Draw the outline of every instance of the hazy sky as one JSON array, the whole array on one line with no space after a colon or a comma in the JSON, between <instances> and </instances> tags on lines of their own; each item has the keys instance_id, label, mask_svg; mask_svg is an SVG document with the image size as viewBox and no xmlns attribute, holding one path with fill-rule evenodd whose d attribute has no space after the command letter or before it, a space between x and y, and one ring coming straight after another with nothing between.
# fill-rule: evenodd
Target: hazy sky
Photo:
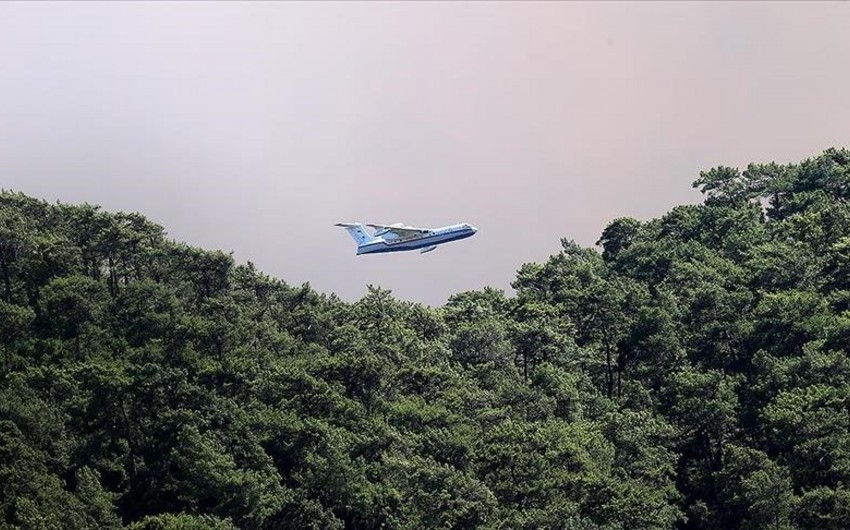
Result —
<instances>
[{"instance_id":1,"label":"hazy sky","mask_svg":"<svg viewBox=\"0 0 850 530\"><path fill-rule=\"evenodd\" d=\"M655 218L676 205L701 200L690 184L700 171L718 165L797 161L833 146L850 146L850 2L793 3L789 2L411 3L201 3L4 3L0 3L0 186L52 201L100 203L107 210L138 211L164 226L172 238L205 248L233 251L238 262L252 261L262 270L296 285L305 282L349 300L361 297L370 282L392 289L397 297L441 305L452 292L492 286L507 289L523 262L542 261L558 250L561 236L591 247L608 221L619 216ZM356 256L354 242L334 222L355 221L437 226L466 221L480 228L476 237L425 253Z\"/></svg>"}]
</instances>

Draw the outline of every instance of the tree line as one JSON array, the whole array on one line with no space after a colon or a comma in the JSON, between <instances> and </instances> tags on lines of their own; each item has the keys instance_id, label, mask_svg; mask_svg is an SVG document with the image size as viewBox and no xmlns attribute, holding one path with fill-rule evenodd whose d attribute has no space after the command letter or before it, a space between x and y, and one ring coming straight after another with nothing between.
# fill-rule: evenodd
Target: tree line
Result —
<instances>
[{"instance_id":1,"label":"tree line","mask_svg":"<svg viewBox=\"0 0 850 530\"><path fill-rule=\"evenodd\" d=\"M163 228L138 214L109 213L94 205L52 204L14 192L0 192L0 528L255 529L771 529L850 529L850 150L832 149L796 164L752 164L743 170L721 166L701 173L694 184L706 196L702 204L677 206L657 220L616 219L607 224L594 250L565 239L547 262L523 264L513 281L514 296L492 288L455 294L440 308L400 300L376 285L354 303L270 277L226 253L206 251L169 240Z\"/></svg>"}]
</instances>

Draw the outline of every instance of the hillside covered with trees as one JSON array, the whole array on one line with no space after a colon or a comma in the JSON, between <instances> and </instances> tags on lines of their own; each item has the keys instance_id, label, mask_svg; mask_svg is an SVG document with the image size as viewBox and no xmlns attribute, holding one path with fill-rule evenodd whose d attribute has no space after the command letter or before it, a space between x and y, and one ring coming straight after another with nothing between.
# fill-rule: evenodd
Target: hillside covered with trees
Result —
<instances>
[{"instance_id":1,"label":"hillside covered with trees","mask_svg":"<svg viewBox=\"0 0 850 530\"><path fill-rule=\"evenodd\" d=\"M456 294L438 309L403 301L377 286L354 304L266 276L250 264L238 266L227 253L205 251L168 240L163 228L137 214L107 213L95 206L51 204L13 192L0 193L0 528L51 529L335 529L847 529L850 520L850 150L834 149L795 165L753 164L742 171L721 166L702 173L694 184L706 195L703 204L679 206L655 220L615 219L602 232L597 251L567 241L544 263L528 263L517 272L514 297L494 289Z\"/></svg>"}]
</instances>

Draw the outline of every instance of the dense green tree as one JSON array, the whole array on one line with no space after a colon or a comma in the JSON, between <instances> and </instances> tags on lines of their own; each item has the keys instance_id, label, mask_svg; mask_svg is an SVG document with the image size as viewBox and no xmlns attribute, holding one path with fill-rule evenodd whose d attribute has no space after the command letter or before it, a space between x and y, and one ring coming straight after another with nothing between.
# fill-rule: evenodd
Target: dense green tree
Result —
<instances>
[{"instance_id":1,"label":"dense green tree","mask_svg":"<svg viewBox=\"0 0 850 530\"><path fill-rule=\"evenodd\" d=\"M751 529L791 529L790 518L795 506L791 483L786 470L770 460L763 452L730 444L724 450L722 469L715 473L719 499L723 508L719 518L723 526Z\"/></svg>"},{"instance_id":2,"label":"dense green tree","mask_svg":"<svg viewBox=\"0 0 850 530\"><path fill-rule=\"evenodd\" d=\"M850 493L843 487L836 489L820 487L803 493L794 517L800 528L815 528L827 530L836 530L848 528L850 524Z\"/></svg>"},{"instance_id":3,"label":"dense green tree","mask_svg":"<svg viewBox=\"0 0 850 530\"><path fill-rule=\"evenodd\" d=\"M656 219L617 218L605 227L594 250L567 239L543 263L526 263L517 271L514 296L493 288L455 294L440 308L399 300L377 285L353 303L269 277L225 252L211 252L168 240L163 229L139 214L109 213L94 205L50 204L18 193L0 192L0 528L265 529L563 528L572 529L847 528L850 524L850 274L850 151L833 149L796 164L758 163L739 169L720 166L701 173L694 184L707 196L704 203L678 206Z\"/></svg>"}]
</instances>

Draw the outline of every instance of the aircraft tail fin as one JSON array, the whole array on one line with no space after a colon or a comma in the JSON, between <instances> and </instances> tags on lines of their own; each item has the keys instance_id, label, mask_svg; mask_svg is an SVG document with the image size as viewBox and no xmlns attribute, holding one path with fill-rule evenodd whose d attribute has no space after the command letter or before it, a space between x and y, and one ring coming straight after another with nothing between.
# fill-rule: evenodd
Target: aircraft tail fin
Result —
<instances>
[{"instance_id":1,"label":"aircraft tail fin","mask_svg":"<svg viewBox=\"0 0 850 530\"><path fill-rule=\"evenodd\" d=\"M376 238L369 234L362 223L338 223L334 226L344 227L355 241L359 247L360 246L376 239Z\"/></svg>"}]
</instances>

